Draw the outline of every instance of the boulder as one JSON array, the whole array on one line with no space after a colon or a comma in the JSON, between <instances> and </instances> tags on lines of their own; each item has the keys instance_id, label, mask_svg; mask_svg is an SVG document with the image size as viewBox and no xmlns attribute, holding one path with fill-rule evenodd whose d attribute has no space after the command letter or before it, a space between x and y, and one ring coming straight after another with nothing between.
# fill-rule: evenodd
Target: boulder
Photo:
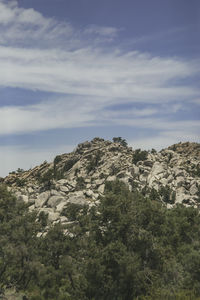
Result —
<instances>
[{"instance_id":1,"label":"boulder","mask_svg":"<svg viewBox=\"0 0 200 300\"><path fill-rule=\"evenodd\" d=\"M60 216L61 215L57 212L52 212L52 211L48 213L48 218L50 222L53 222L59 220Z\"/></svg>"},{"instance_id":2,"label":"boulder","mask_svg":"<svg viewBox=\"0 0 200 300\"><path fill-rule=\"evenodd\" d=\"M177 193L176 196L175 204L176 203L177 205L177 203L181 204L186 197L185 194L181 193Z\"/></svg>"},{"instance_id":3,"label":"boulder","mask_svg":"<svg viewBox=\"0 0 200 300\"><path fill-rule=\"evenodd\" d=\"M45 191L47 192L44 192L40 194L39 195L35 201L35 205L36 209L38 207L43 207L46 203L50 195L50 191Z\"/></svg>"},{"instance_id":4,"label":"boulder","mask_svg":"<svg viewBox=\"0 0 200 300\"><path fill-rule=\"evenodd\" d=\"M61 196L51 196L48 201L48 206L49 206L53 208L54 208L60 203L65 201L65 198Z\"/></svg>"},{"instance_id":5,"label":"boulder","mask_svg":"<svg viewBox=\"0 0 200 300\"><path fill-rule=\"evenodd\" d=\"M32 187L28 187L28 189L27 189L29 194L32 194L34 191Z\"/></svg>"},{"instance_id":6,"label":"boulder","mask_svg":"<svg viewBox=\"0 0 200 300\"><path fill-rule=\"evenodd\" d=\"M30 212L33 212L35 209L35 205L30 205L32 206L28 206L30 207L28 208Z\"/></svg>"},{"instance_id":7,"label":"boulder","mask_svg":"<svg viewBox=\"0 0 200 300\"><path fill-rule=\"evenodd\" d=\"M68 198L68 202L71 203L81 205L86 205L87 203L87 201L85 197L83 196L72 195Z\"/></svg>"},{"instance_id":8,"label":"boulder","mask_svg":"<svg viewBox=\"0 0 200 300\"><path fill-rule=\"evenodd\" d=\"M164 173L165 172L165 168L164 165L160 164L162 163L156 162L155 162L152 168L151 172L154 176L160 174L160 173Z\"/></svg>"},{"instance_id":9,"label":"boulder","mask_svg":"<svg viewBox=\"0 0 200 300\"><path fill-rule=\"evenodd\" d=\"M102 185L104 183L105 179L98 179L97 181L96 179L94 183L96 184L96 186Z\"/></svg>"},{"instance_id":10,"label":"boulder","mask_svg":"<svg viewBox=\"0 0 200 300\"><path fill-rule=\"evenodd\" d=\"M27 203L29 202L29 197L26 195L20 195L18 198L19 200L24 202Z\"/></svg>"},{"instance_id":11,"label":"boulder","mask_svg":"<svg viewBox=\"0 0 200 300\"><path fill-rule=\"evenodd\" d=\"M147 181L147 176L145 174L141 174L139 177L139 179L142 185L143 183L145 185Z\"/></svg>"},{"instance_id":12,"label":"boulder","mask_svg":"<svg viewBox=\"0 0 200 300\"><path fill-rule=\"evenodd\" d=\"M67 204L66 202L62 202L60 203L56 206L56 210L57 212L61 213L64 208Z\"/></svg>"},{"instance_id":13,"label":"boulder","mask_svg":"<svg viewBox=\"0 0 200 300\"><path fill-rule=\"evenodd\" d=\"M60 221L61 223L65 223L69 221L68 220L66 216L60 216Z\"/></svg>"},{"instance_id":14,"label":"boulder","mask_svg":"<svg viewBox=\"0 0 200 300\"><path fill-rule=\"evenodd\" d=\"M116 176L114 175L112 176L108 176L106 180L109 181L115 181L116 180Z\"/></svg>"},{"instance_id":15,"label":"boulder","mask_svg":"<svg viewBox=\"0 0 200 300\"><path fill-rule=\"evenodd\" d=\"M68 180L66 179L61 179L56 182L60 185L67 185L68 184Z\"/></svg>"},{"instance_id":16,"label":"boulder","mask_svg":"<svg viewBox=\"0 0 200 300\"><path fill-rule=\"evenodd\" d=\"M185 178L181 176L179 177L177 177L175 183L176 187L178 188L184 185L185 183Z\"/></svg>"},{"instance_id":17,"label":"boulder","mask_svg":"<svg viewBox=\"0 0 200 300\"><path fill-rule=\"evenodd\" d=\"M105 184L103 184L98 187L98 192L102 194L104 193L105 188Z\"/></svg>"},{"instance_id":18,"label":"boulder","mask_svg":"<svg viewBox=\"0 0 200 300\"><path fill-rule=\"evenodd\" d=\"M185 176L185 170L179 168L175 168L174 171L175 176L177 177L181 177Z\"/></svg>"},{"instance_id":19,"label":"boulder","mask_svg":"<svg viewBox=\"0 0 200 300\"><path fill-rule=\"evenodd\" d=\"M168 180L166 178L162 178L160 181L161 185L166 186L168 184Z\"/></svg>"},{"instance_id":20,"label":"boulder","mask_svg":"<svg viewBox=\"0 0 200 300\"><path fill-rule=\"evenodd\" d=\"M172 183L174 179L174 178L171 173L167 178L167 180L168 184Z\"/></svg>"},{"instance_id":21,"label":"boulder","mask_svg":"<svg viewBox=\"0 0 200 300\"><path fill-rule=\"evenodd\" d=\"M190 188L189 192L190 192L191 195L194 195L198 193L198 189L196 184L193 184Z\"/></svg>"},{"instance_id":22,"label":"boulder","mask_svg":"<svg viewBox=\"0 0 200 300\"><path fill-rule=\"evenodd\" d=\"M90 190L86 190L84 193L86 196L91 198L93 195L94 194L92 190L88 189Z\"/></svg>"},{"instance_id":23,"label":"boulder","mask_svg":"<svg viewBox=\"0 0 200 300\"><path fill-rule=\"evenodd\" d=\"M69 188L63 185L62 185L59 187L60 191L61 191L65 193L69 192Z\"/></svg>"},{"instance_id":24,"label":"boulder","mask_svg":"<svg viewBox=\"0 0 200 300\"><path fill-rule=\"evenodd\" d=\"M53 196L60 196L60 192L59 192L56 190L53 189L50 191L50 195Z\"/></svg>"}]
</instances>

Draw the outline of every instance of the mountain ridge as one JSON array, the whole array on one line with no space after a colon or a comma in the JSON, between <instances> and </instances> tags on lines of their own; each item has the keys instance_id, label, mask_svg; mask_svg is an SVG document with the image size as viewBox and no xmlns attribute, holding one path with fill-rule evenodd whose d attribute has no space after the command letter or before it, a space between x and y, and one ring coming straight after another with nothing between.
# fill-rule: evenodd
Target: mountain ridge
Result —
<instances>
[{"instance_id":1,"label":"mountain ridge","mask_svg":"<svg viewBox=\"0 0 200 300\"><path fill-rule=\"evenodd\" d=\"M78 145L73 152L57 155L52 163L45 162L28 171L24 171L19 168L17 172L13 172L1 180L8 188L12 192L20 199L28 203L30 211L36 210L48 214L50 222L67 222L66 218L62 216L62 212L66 207L67 203L74 203L80 205L88 204L89 206L98 205L100 197L104 192L106 182L118 180L124 182L128 187L130 191L138 191L149 197L153 200L157 199L169 208L177 204L183 204L187 206L199 207L200 203L200 144L187 142L175 144L158 152L153 149L150 151L143 151L139 149L133 149L127 145L126 141L120 138L113 138L114 142L108 141L101 138L94 138L91 142L87 141Z\"/></svg>"}]
</instances>

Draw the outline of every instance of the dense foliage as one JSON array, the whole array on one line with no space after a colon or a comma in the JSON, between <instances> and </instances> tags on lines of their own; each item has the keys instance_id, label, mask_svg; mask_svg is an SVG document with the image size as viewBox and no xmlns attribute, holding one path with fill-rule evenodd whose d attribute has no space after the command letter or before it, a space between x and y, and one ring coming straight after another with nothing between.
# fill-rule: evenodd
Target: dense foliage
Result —
<instances>
[{"instance_id":1,"label":"dense foliage","mask_svg":"<svg viewBox=\"0 0 200 300\"><path fill-rule=\"evenodd\" d=\"M133 155L133 160L131 161L135 164L137 164L138 161L142 161L146 160L148 156L148 152L144 150L143 151L140 149L136 149Z\"/></svg>"},{"instance_id":2,"label":"dense foliage","mask_svg":"<svg viewBox=\"0 0 200 300\"><path fill-rule=\"evenodd\" d=\"M37 234L44 232L47 221L43 215L37 217L35 213L29 213L26 205L18 201L2 186L0 190L0 297L6 289L13 288L23 293L29 300L73 300L77 299L90 300L131 300L174 299L179 300L200 299L200 217L197 209L178 206L169 210L162 206L160 201L149 199L136 192L132 193L121 182L107 183L105 194L102 198L99 207L88 208L71 204L63 213L70 221L68 225L64 227L59 224L50 226L46 235Z\"/></svg>"},{"instance_id":3,"label":"dense foliage","mask_svg":"<svg viewBox=\"0 0 200 300\"><path fill-rule=\"evenodd\" d=\"M125 147L129 146L128 145L127 141L121 137L113 137L113 141L114 143L118 143Z\"/></svg>"}]
</instances>

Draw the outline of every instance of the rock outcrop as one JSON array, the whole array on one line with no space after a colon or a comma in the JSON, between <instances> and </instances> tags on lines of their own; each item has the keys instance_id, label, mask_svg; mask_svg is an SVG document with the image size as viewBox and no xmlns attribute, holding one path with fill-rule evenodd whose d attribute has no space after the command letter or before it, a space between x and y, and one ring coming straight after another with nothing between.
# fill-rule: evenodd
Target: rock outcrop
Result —
<instances>
[{"instance_id":1,"label":"rock outcrop","mask_svg":"<svg viewBox=\"0 0 200 300\"><path fill-rule=\"evenodd\" d=\"M177 203L182 203L187 206L192 205L196 207L200 206L200 144L194 143L180 143L158 152L154 150L150 151L144 151L134 150L130 147L125 146L120 143L116 143L98 138L96 138L89 142L88 141L78 145L76 149L71 153L56 156L52 163L45 162L41 165L27 171L13 172L2 180L14 194L28 204L30 211L35 210L47 213L50 222L67 222L67 218L62 215L63 210L65 209L68 203L74 203L80 205L88 204L89 206L98 205L100 197L104 192L106 182L113 181L117 179L126 183L130 190L137 190L151 197L156 197L170 208Z\"/></svg>"}]
</instances>

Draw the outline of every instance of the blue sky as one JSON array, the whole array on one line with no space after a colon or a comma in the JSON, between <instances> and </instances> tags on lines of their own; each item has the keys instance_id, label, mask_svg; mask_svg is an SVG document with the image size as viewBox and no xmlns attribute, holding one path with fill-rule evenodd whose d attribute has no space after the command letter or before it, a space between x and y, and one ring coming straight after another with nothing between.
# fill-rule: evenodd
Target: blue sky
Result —
<instances>
[{"instance_id":1,"label":"blue sky","mask_svg":"<svg viewBox=\"0 0 200 300\"><path fill-rule=\"evenodd\" d=\"M160 149L181 141L200 141L200 95L199 90L200 68L200 4L199 0L170 0L166 1L156 0L62 0L0 0L0 156L1 160L0 177L19 167L27 169L46 160L51 160L55 155L73 150L78 143L99 136L109 140L116 136L123 136L133 148Z\"/></svg>"}]
</instances>

